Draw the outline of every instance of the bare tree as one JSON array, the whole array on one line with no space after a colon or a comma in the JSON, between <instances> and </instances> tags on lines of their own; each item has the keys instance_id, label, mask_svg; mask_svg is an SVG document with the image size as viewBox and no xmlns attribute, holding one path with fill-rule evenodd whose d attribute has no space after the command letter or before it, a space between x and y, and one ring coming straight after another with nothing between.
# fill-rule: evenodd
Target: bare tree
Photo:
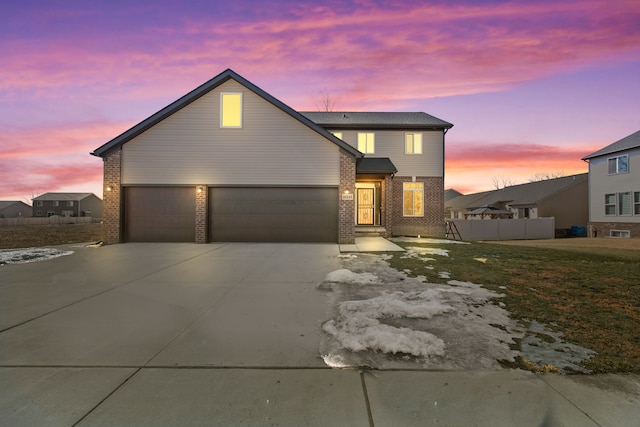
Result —
<instances>
[{"instance_id":1,"label":"bare tree","mask_svg":"<svg viewBox=\"0 0 640 427\"><path fill-rule=\"evenodd\" d=\"M529 178L529 182L535 182L552 179L560 178L565 176L564 172L562 171L546 171L544 172L539 172L533 175Z\"/></svg>"},{"instance_id":2,"label":"bare tree","mask_svg":"<svg viewBox=\"0 0 640 427\"><path fill-rule=\"evenodd\" d=\"M492 178L491 177L494 188L497 190L507 187L512 186L517 184L509 178L502 176L494 176Z\"/></svg>"},{"instance_id":3,"label":"bare tree","mask_svg":"<svg viewBox=\"0 0 640 427\"><path fill-rule=\"evenodd\" d=\"M333 112L336 100L329 92L326 88L321 90L318 96L315 101L316 108L318 111L329 112Z\"/></svg>"}]
</instances>

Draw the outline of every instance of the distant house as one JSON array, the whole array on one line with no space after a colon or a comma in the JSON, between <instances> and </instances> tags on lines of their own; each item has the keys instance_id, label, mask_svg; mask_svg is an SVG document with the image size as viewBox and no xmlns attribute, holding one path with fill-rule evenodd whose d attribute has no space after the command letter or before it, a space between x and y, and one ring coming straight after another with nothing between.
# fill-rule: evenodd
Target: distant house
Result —
<instances>
[{"instance_id":1,"label":"distant house","mask_svg":"<svg viewBox=\"0 0 640 427\"><path fill-rule=\"evenodd\" d=\"M586 227L588 219L587 207L588 183L588 174L581 174L511 186L496 190L459 196L445 202L447 218L454 219L486 219L509 218L513 219L555 217L555 229L568 229L574 226Z\"/></svg>"},{"instance_id":2,"label":"distant house","mask_svg":"<svg viewBox=\"0 0 640 427\"><path fill-rule=\"evenodd\" d=\"M581 159L589 163L589 224L588 228L590 236L623 237L640 237L640 130Z\"/></svg>"},{"instance_id":3,"label":"distant house","mask_svg":"<svg viewBox=\"0 0 640 427\"><path fill-rule=\"evenodd\" d=\"M105 209L103 239L106 244L137 241L178 241L202 243L220 241L279 242L324 242L353 243L357 230L373 229L383 235L415 234L439 236L444 235L444 138L452 124L422 112L297 112L230 69L226 70L94 151L104 162Z\"/></svg>"},{"instance_id":4,"label":"distant house","mask_svg":"<svg viewBox=\"0 0 640 427\"><path fill-rule=\"evenodd\" d=\"M102 200L92 193L47 193L32 199L32 217L48 217L56 215L66 217L85 217L102 218Z\"/></svg>"},{"instance_id":5,"label":"distant house","mask_svg":"<svg viewBox=\"0 0 640 427\"><path fill-rule=\"evenodd\" d=\"M6 218L27 217L32 215L32 207L21 201L0 201L0 218Z\"/></svg>"}]
</instances>

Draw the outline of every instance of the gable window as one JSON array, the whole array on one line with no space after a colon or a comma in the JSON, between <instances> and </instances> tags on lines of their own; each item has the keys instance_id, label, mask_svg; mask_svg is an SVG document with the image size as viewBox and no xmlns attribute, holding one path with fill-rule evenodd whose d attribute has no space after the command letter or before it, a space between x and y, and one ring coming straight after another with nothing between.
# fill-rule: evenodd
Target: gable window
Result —
<instances>
[{"instance_id":1,"label":"gable window","mask_svg":"<svg viewBox=\"0 0 640 427\"><path fill-rule=\"evenodd\" d=\"M616 194L605 194L605 215L616 215Z\"/></svg>"},{"instance_id":2,"label":"gable window","mask_svg":"<svg viewBox=\"0 0 640 427\"><path fill-rule=\"evenodd\" d=\"M631 192L624 192L622 193L618 193L618 209L619 215L631 215L632 211Z\"/></svg>"},{"instance_id":3,"label":"gable window","mask_svg":"<svg viewBox=\"0 0 640 427\"><path fill-rule=\"evenodd\" d=\"M628 155L624 155L615 157L608 159L608 172L611 176L611 174L619 174L628 172Z\"/></svg>"},{"instance_id":4,"label":"gable window","mask_svg":"<svg viewBox=\"0 0 640 427\"><path fill-rule=\"evenodd\" d=\"M640 192L634 192L634 214L636 215L640 215Z\"/></svg>"},{"instance_id":5,"label":"gable window","mask_svg":"<svg viewBox=\"0 0 640 427\"><path fill-rule=\"evenodd\" d=\"M405 182L403 185L403 216L408 217L420 217L424 216L424 187L422 182Z\"/></svg>"},{"instance_id":6,"label":"gable window","mask_svg":"<svg viewBox=\"0 0 640 427\"><path fill-rule=\"evenodd\" d=\"M372 154L375 152L375 148L374 133L358 133L358 150L363 153L368 154Z\"/></svg>"},{"instance_id":7,"label":"gable window","mask_svg":"<svg viewBox=\"0 0 640 427\"><path fill-rule=\"evenodd\" d=\"M220 126L224 128L242 128L242 93L221 93L221 119Z\"/></svg>"},{"instance_id":8,"label":"gable window","mask_svg":"<svg viewBox=\"0 0 640 427\"><path fill-rule=\"evenodd\" d=\"M332 134L336 137L340 139L343 139L343 133L341 132L332 132Z\"/></svg>"},{"instance_id":9,"label":"gable window","mask_svg":"<svg viewBox=\"0 0 640 427\"><path fill-rule=\"evenodd\" d=\"M405 133L405 154L422 154L422 133Z\"/></svg>"}]
</instances>

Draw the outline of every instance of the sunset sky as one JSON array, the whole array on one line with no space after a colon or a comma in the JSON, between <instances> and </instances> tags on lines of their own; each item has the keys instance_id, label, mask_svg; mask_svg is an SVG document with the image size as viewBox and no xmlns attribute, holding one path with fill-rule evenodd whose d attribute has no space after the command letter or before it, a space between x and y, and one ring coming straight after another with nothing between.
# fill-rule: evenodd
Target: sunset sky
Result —
<instances>
[{"instance_id":1,"label":"sunset sky","mask_svg":"<svg viewBox=\"0 0 640 427\"><path fill-rule=\"evenodd\" d=\"M93 192L102 198L102 161L88 153L229 67L296 110L316 110L322 92L335 99L335 111L423 111L455 124L446 136L446 187L466 193L492 189L495 179L525 184L536 173L574 174L588 171L582 157L640 129L640 0L613 0L465 1L287 0L221 1L20 0L3 2L0 35L0 200L24 200L46 192Z\"/></svg>"}]
</instances>

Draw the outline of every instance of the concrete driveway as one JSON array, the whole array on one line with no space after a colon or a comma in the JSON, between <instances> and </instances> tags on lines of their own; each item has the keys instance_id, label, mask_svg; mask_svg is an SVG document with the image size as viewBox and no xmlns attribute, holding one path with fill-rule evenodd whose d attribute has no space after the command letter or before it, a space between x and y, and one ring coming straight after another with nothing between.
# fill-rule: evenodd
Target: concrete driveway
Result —
<instances>
[{"instance_id":1,"label":"concrete driveway","mask_svg":"<svg viewBox=\"0 0 640 427\"><path fill-rule=\"evenodd\" d=\"M46 261L0 266L0 424L13 426L130 425L315 425L391 426L408 425L464 425L511 426L563 425L568 426L631 425L640 418L640 382L636 376L583 377L541 376L522 371L442 372L408 370L370 371L329 369L319 355L320 327L332 309L330 299L316 288L327 274L342 267L338 246L329 244L125 244L97 248L73 247L74 254Z\"/></svg>"}]
</instances>

